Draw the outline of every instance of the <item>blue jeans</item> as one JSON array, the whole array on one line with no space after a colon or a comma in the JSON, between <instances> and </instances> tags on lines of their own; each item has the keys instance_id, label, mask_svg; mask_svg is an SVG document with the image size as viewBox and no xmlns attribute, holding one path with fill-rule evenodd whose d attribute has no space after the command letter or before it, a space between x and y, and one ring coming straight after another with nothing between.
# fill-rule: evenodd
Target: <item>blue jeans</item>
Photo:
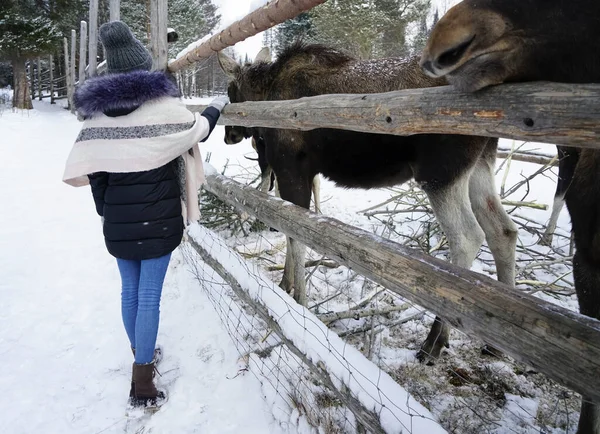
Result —
<instances>
[{"instance_id":1,"label":"blue jeans","mask_svg":"<svg viewBox=\"0 0 600 434\"><path fill-rule=\"evenodd\" d=\"M163 284L171 255L170 253L162 257L145 260L126 260L116 258L122 281L121 303L123 323L131 345L135 350L135 363L144 364L152 362L155 348L158 330L160 309L160 301Z\"/></svg>"}]
</instances>

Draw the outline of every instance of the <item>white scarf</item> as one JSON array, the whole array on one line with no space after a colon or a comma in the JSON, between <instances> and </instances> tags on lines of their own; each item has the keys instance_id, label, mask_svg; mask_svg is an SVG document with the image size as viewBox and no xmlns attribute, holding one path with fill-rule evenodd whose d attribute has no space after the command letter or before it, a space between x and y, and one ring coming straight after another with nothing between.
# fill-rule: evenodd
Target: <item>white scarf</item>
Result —
<instances>
[{"instance_id":1,"label":"white scarf","mask_svg":"<svg viewBox=\"0 0 600 434\"><path fill-rule=\"evenodd\" d=\"M190 112L179 98L168 96L146 102L128 115L116 117L109 117L100 113L84 121L82 129L68 157L63 177L65 183L77 187L90 184L87 175L98 172L123 173L145 171L160 167L182 155L185 164L186 184L186 206L182 206L185 222L190 223L198 220L200 216L197 193L205 178L198 142L207 136L210 130L208 120L199 114Z\"/></svg>"}]
</instances>

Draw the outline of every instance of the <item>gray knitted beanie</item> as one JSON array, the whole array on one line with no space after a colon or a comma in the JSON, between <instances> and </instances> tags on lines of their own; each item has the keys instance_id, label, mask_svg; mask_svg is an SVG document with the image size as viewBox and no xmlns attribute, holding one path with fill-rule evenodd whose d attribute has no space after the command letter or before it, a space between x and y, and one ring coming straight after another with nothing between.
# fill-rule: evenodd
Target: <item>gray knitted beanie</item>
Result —
<instances>
[{"instance_id":1,"label":"gray knitted beanie","mask_svg":"<svg viewBox=\"0 0 600 434\"><path fill-rule=\"evenodd\" d=\"M100 27L99 32L100 39L105 49L107 68L107 73L122 73L137 70L144 70L149 71L152 67L152 58L150 54L140 41L136 39L130 29L125 23L118 21L113 21L104 24Z\"/></svg>"}]
</instances>

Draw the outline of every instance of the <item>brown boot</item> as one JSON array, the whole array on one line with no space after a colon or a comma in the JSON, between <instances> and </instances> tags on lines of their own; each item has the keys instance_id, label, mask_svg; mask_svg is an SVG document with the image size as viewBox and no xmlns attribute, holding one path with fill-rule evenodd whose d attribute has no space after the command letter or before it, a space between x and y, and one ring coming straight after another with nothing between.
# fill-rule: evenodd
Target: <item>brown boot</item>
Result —
<instances>
[{"instance_id":1,"label":"brown boot","mask_svg":"<svg viewBox=\"0 0 600 434\"><path fill-rule=\"evenodd\" d=\"M141 407L152 407L159 406L161 401L165 399L165 394L157 389L153 382L154 372L154 362L147 364L133 364L132 371L133 371L130 395L130 401L131 405Z\"/></svg>"}]
</instances>

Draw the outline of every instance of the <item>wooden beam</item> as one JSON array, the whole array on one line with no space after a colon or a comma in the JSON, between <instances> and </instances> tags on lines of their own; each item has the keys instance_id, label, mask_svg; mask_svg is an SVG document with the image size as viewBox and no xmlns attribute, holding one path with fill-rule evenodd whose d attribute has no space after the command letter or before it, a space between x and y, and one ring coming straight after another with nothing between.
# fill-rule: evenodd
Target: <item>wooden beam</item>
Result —
<instances>
[{"instance_id":1,"label":"wooden beam","mask_svg":"<svg viewBox=\"0 0 600 434\"><path fill-rule=\"evenodd\" d=\"M72 95L73 95L71 71L70 65L68 40L67 37L63 37L64 53L65 72L66 92L66 96L68 100L68 105L71 110L72 108Z\"/></svg>"},{"instance_id":2,"label":"wooden beam","mask_svg":"<svg viewBox=\"0 0 600 434\"><path fill-rule=\"evenodd\" d=\"M35 98L35 74L34 61L35 60L31 59L28 61L29 71L30 91L30 93L32 100Z\"/></svg>"},{"instance_id":3,"label":"wooden beam","mask_svg":"<svg viewBox=\"0 0 600 434\"><path fill-rule=\"evenodd\" d=\"M151 51L153 58L153 70L164 71L167 67L168 58L167 25L168 20L167 1L165 0L150 0L151 32Z\"/></svg>"},{"instance_id":4,"label":"wooden beam","mask_svg":"<svg viewBox=\"0 0 600 434\"><path fill-rule=\"evenodd\" d=\"M85 80L85 75L87 51L87 22L81 20L80 25L80 42L79 65L79 78L78 76L79 85L83 84Z\"/></svg>"},{"instance_id":5,"label":"wooden beam","mask_svg":"<svg viewBox=\"0 0 600 434\"><path fill-rule=\"evenodd\" d=\"M462 93L449 86L406 90L375 94L348 94L322 95L295 100L250 102L226 105L220 120L221 125L255 126L275 128L309 130L317 128L334 128L364 132L400 135L408 135L422 133L438 133L489 136L583 147L600 148L600 84L539 83L505 84L474 93ZM199 111L203 106L187 105L191 111Z\"/></svg>"},{"instance_id":6,"label":"wooden beam","mask_svg":"<svg viewBox=\"0 0 600 434\"><path fill-rule=\"evenodd\" d=\"M37 71L38 91L38 95L40 102L42 99L42 83L41 64L41 59L39 56L37 59ZM32 96L33 98L33 94L32 93ZM33 92L33 88L32 91Z\"/></svg>"},{"instance_id":7,"label":"wooden beam","mask_svg":"<svg viewBox=\"0 0 600 434\"><path fill-rule=\"evenodd\" d=\"M54 82L54 60L52 55L49 55L49 77L50 85L49 83L50 99L50 103L53 104L55 103L54 98L55 100L54 91L55 93Z\"/></svg>"},{"instance_id":8,"label":"wooden beam","mask_svg":"<svg viewBox=\"0 0 600 434\"><path fill-rule=\"evenodd\" d=\"M360 273L401 296L438 314L455 327L476 336L502 350L519 361L526 363L560 383L600 403L600 321L576 313L534 297L477 273L466 270L341 222L290 204L220 175L212 174L207 177L207 189L229 204L258 218L268 225Z\"/></svg>"},{"instance_id":9,"label":"wooden beam","mask_svg":"<svg viewBox=\"0 0 600 434\"><path fill-rule=\"evenodd\" d=\"M109 7L109 20L112 21L119 21L120 19L120 0L110 0ZM163 2L167 4L166 0Z\"/></svg>"},{"instance_id":10,"label":"wooden beam","mask_svg":"<svg viewBox=\"0 0 600 434\"><path fill-rule=\"evenodd\" d=\"M96 75L97 71L97 56L98 34L98 0L90 0L89 7L89 48L88 52L89 54L89 58L88 77L92 77Z\"/></svg>"},{"instance_id":11,"label":"wooden beam","mask_svg":"<svg viewBox=\"0 0 600 434\"><path fill-rule=\"evenodd\" d=\"M169 70L173 72L183 69L202 59L207 58L222 50L285 21L295 17L301 13L327 1L325 0L271 0L265 5L257 9L240 20L235 22L192 50L181 53L179 58L169 63Z\"/></svg>"},{"instance_id":12,"label":"wooden beam","mask_svg":"<svg viewBox=\"0 0 600 434\"><path fill-rule=\"evenodd\" d=\"M70 62L70 67L69 71L70 81L70 87L71 85L69 104L71 112L75 114L75 108L73 102L73 98L75 89L76 75L76 57L77 39L76 32L73 28L71 31Z\"/></svg>"}]
</instances>

